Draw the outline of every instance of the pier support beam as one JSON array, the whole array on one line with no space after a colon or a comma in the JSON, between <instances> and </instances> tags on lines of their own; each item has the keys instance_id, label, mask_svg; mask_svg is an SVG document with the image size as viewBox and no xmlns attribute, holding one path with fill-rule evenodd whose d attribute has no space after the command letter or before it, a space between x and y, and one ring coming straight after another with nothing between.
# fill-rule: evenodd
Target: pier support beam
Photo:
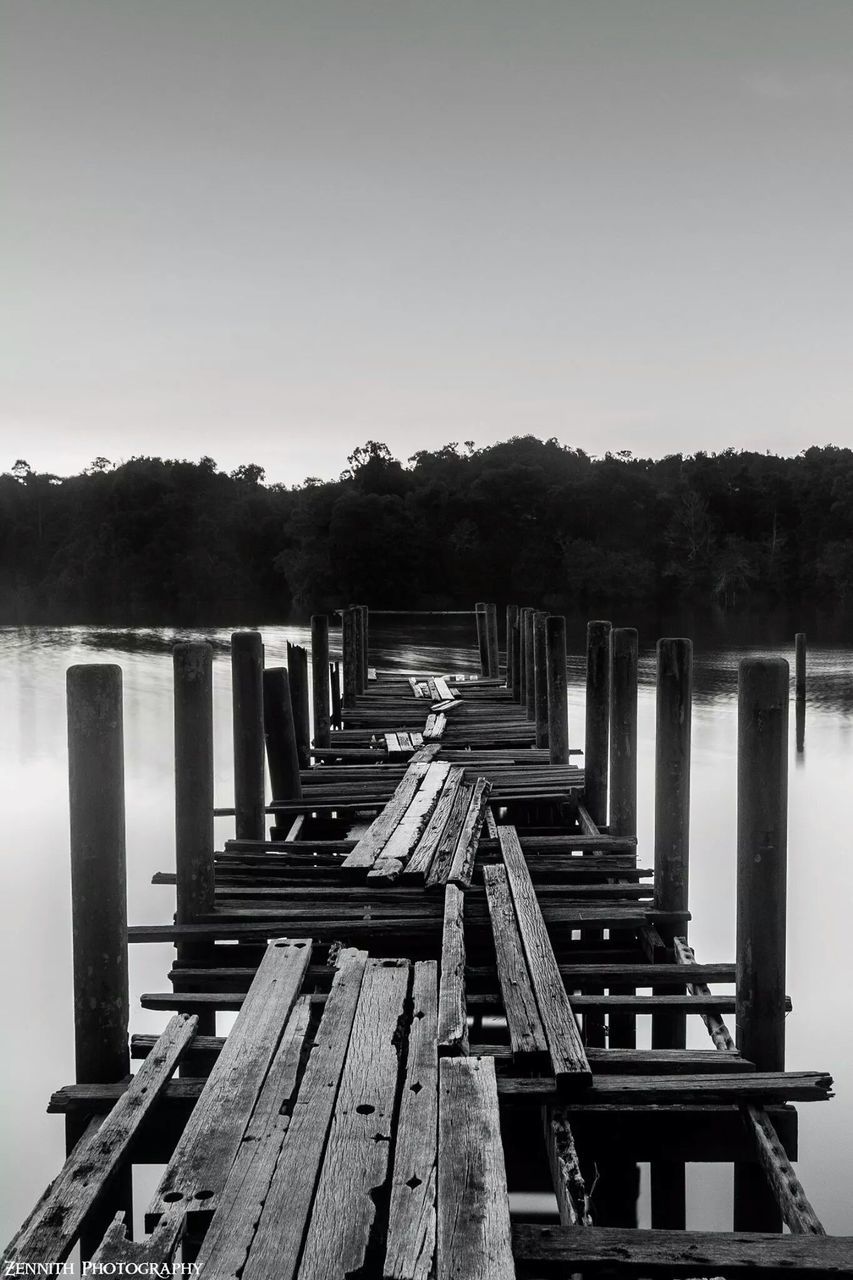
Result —
<instances>
[{"instance_id":1,"label":"pier support beam","mask_svg":"<svg viewBox=\"0 0 853 1280\"><path fill-rule=\"evenodd\" d=\"M486 636L488 676L494 678L500 678L500 661L497 616L497 606L493 603L486 603L485 610Z\"/></svg>"},{"instance_id":2,"label":"pier support beam","mask_svg":"<svg viewBox=\"0 0 853 1280\"><path fill-rule=\"evenodd\" d=\"M475 602L475 617L477 637L477 643L480 665L480 677L487 677L489 673L488 644L486 614L486 602Z\"/></svg>"},{"instance_id":3,"label":"pier support beam","mask_svg":"<svg viewBox=\"0 0 853 1280\"><path fill-rule=\"evenodd\" d=\"M287 642L287 660L290 694L299 763L301 768L310 768L310 700L308 666L308 654L304 647Z\"/></svg>"},{"instance_id":4,"label":"pier support beam","mask_svg":"<svg viewBox=\"0 0 853 1280\"><path fill-rule=\"evenodd\" d=\"M319 748L330 747L330 686L328 618L324 613L311 616L311 658L314 731L313 737L315 746Z\"/></svg>"},{"instance_id":5,"label":"pier support beam","mask_svg":"<svg viewBox=\"0 0 853 1280\"><path fill-rule=\"evenodd\" d=\"M508 605L506 609L506 678L507 688L517 702L519 695L520 654L519 639L519 607L515 605Z\"/></svg>"},{"instance_id":6,"label":"pier support beam","mask_svg":"<svg viewBox=\"0 0 853 1280\"><path fill-rule=\"evenodd\" d=\"M798 753L802 753L804 749L805 729L806 694L806 658L807 652L806 633L798 632L795 636L795 718L796 748Z\"/></svg>"},{"instance_id":7,"label":"pier support beam","mask_svg":"<svg viewBox=\"0 0 853 1280\"><path fill-rule=\"evenodd\" d=\"M67 691L75 1047L76 1078L79 1083L101 1083L121 1080L129 1070L128 1028L129 1018L122 675L119 665L74 665L67 671Z\"/></svg>"},{"instance_id":8,"label":"pier support beam","mask_svg":"<svg viewBox=\"0 0 853 1280\"><path fill-rule=\"evenodd\" d=\"M787 807L789 666L785 659L747 659L740 663L738 718L737 965L737 1048L762 1071L784 1071L787 838ZM734 1230L781 1231L782 1217L759 1166L735 1165Z\"/></svg>"},{"instance_id":9,"label":"pier support beam","mask_svg":"<svg viewBox=\"0 0 853 1280\"><path fill-rule=\"evenodd\" d=\"M173 649L174 695L176 859L176 923L190 923L214 910L214 764L213 739L212 648L207 643L180 643ZM187 961L210 952L209 946L183 942L178 945L178 960Z\"/></svg>"},{"instance_id":10,"label":"pier support beam","mask_svg":"<svg viewBox=\"0 0 853 1280\"><path fill-rule=\"evenodd\" d=\"M367 605L357 605L358 623L359 651L360 660L359 677L360 692L365 692L368 682L369 654L369 611Z\"/></svg>"},{"instance_id":11,"label":"pier support beam","mask_svg":"<svg viewBox=\"0 0 853 1280\"><path fill-rule=\"evenodd\" d=\"M356 611L351 608L343 610L342 617L343 696L343 705L350 708L354 706L359 691L358 622Z\"/></svg>"},{"instance_id":12,"label":"pier support beam","mask_svg":"<svg viewBox=\"0 0 853 1280\"><path fill-rule=\"evenodd\" d=\"M534 615L533 622L534 693L535 743L537 748L543 749L548 747L547 633L546 629L548 613L537 610Z\"/></svg>"},{"instance_id":13,"label":"pier support beam","mask_svg":"<svg viewBox=\"0 0 853 1280\"><path fill-rule=\"evenodd\" d=\"M607 823L608 791L608 765L610 706L610 649L611 623L607 621L590 621L587 626L586 705L585 713L584 790L586 807L593 821L600 827Z\"/></svg>"},{"instance_id":14,"label":"pier support beam","mask_svg":"<svg viewBox=\"0 0 853 1280\"><path fill-rule=\"evenodd\" d=\"M282 667L266 669L263 674L263 703L265 736L273 802L281 802L302 798L302 793L297 736L294 719L289 671Z\"/></svg>"},{"instance_id":15,"label":"pier support beam","mask_svg":"<svg viewBox=\"0 0 853 1280\"><path fill-rule=\"evenodd\" d=\"M524 703L526 712L526 718L530 721L534 721L536 714L535 691L535 644L534 635L535 625L534 621L536 610L532 608L523 609L524 628L525 683Z\"/></svg>"},{"instance_id":16,"label":"pier support beam","mask_svg":"<svg viewBox=\"0 0 853 1280\"><path fill-rule=\"evenodd\" d=\"M570 761L566 653L566 622L563 616L549 616L546 623L548 731L549 758L552 765L567 765Z\"/></svg>"},{"instance_id":17,"label":"pier support beam","mask_svg":"<svg viewBox=\"0 0 853 1280\"><path fill-rule=\"evenodd\" d=\"M231 644L233 725L236 824L237 839L263 839L265 835L265 775L262 677L264 658L262 638L258 631L233 632Z\"/></svg>"}]
</instances>

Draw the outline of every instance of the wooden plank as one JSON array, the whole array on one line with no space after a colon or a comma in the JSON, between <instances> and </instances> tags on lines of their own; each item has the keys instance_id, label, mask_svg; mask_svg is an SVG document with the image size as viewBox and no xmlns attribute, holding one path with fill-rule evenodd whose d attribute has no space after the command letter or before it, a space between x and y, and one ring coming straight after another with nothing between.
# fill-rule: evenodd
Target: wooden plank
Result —
<instances>
[{"instance_id":1,"label":"wooden plank","mask_svg":"<svg viewBox=\"0 0 853 1280\"><path fill-rule=\"evenodd\" d=\"M429 740L438 741L443 737L447 723L447 718L445 713L431 711L427 718L424 733L424 738Z\"/></svg>"},{"instance_id":2,"label":"wooden plank","mask_svg":"<svg viewBox=\"0 0 853 1280\"><path fill-rule=\"evenodd\" d=\"M513 1229L513 1244L517 1258L536 1276L559 1275L578 1270L611 1275L677 1277L714 1276L735 1277L758 1274L765 1280L780 1280L784 1275L801 1274L817 1278L853 1275L853 1237L680 1231L598 1227L578 1229L518 1223Z\"/></svg>"},{"instance_id":3,"label":"wooden plank","mask_svg":"<svg viewBox=\"0 0 853 1280\"><path fill-rule=\"evenodd\" d=\"M463 779L464 769L457 766L451 766L445 780L441 793L416 847L403 869L403 880L421 884L427 874L451 812L455 798Z\"/></svg>"},{"instance_id":4,"label":"wooden plank","mask_svg":"<svg viewBox=\"0 0 853 1280\"><path fill-rule=\"evenodd\" d=\"M334 1108L347 1055L367 961L366 953L349 949L339 953L335 978L305 1071L241 1280L267 1280L272 1274L279 1280L293 1280Z\"/></svg>"},{"instance_id":5,"label":"wooden plank","mask_svg":"<svg viewBox=\"0 0 853 1280\"><path fill-rule=\"evenodd\" d=\"M448 873L448 880L463 887L468 887L471 883L479 838L485 818L492 783L480 776L475 783Z\"/></svg>"},{"instance_id":6,"label":"wooden plank","mask_svg":"<svg viewBox=\"0 0 853 1280\"><path fill-rule=\"evenodd\" d=\"M394 1158L387 1242L383 1275L386 1280L428 1280L432 1272L435 1251L438 1087L437 1032L437 967L434 961L415 962L412 995L412 1012Z\"/></svg>"},{"instance_id":7,"label":"wooden plank","mask_svg":"<svg viewBox=\"0 0 853 1280\"><path fill-rule=\"evenodd\" d=\"M456 708L460 702L454 697L435 702L431 705L431 710L436 713L445 713Z\"/></svg>"},{"instance_id":8,"label":"wooden plank","mask_svg":"<svg viewBox=\"0 0 853 1280\"><path fill-rule=\"evenodd\" d=\"M436 1280L515 1280L511 1237L509 1208L494 1067L490 1058L442 1058L440 1065Z\"/></svg>"},{"instance_id":9,"label":"wooden plank","mask_svg":"<svg viewBox=\"0 0 853 1280\"><path fill-rule=\"evenodd\" d=\"M546 1108L544 1113L546 1146L561 1225L578 1227L591 1225L592 1221L585 1183L582 1173L568 1114L564 1109Z\"/></svg>"},{"instance_id":10,"label":"wooden plank","mask_svg":"<svg viewBox=\"0 0 853 1280\"><path fill-rule=\"evenodd\" d=\"M394 756L399 755L401 751L400 740L396 733L389 732L384 734L385 745L389 755Z\"/></svg>"},{"instance_id":11,"label":"wooden plank","mask_svg":"<svg viewBox=\"0 0 853 1280\"><path fill-rule=\"evenodd\" d=\"M436 701L443 702L448 701L452 702L458 698L457 692L449 687L445 678L438 677L435 681L436 697Z\"/></svg>"},{"instance_id":12,"label":"wooden plank","mask_svg":"<svg viewBox=\"0 0 853 1280\"><path fill-rule=\"evenodd\" d=\"M371 1193L386 1181L398 1076L397 1040L402 1022L409 981L409 963L402 960L369 960L367 966L342 1079L299 1271L299 1280L346 1280L363 1269L377 1206Z\"/></svg>"},{"instance_id":13,"label":"wooden plank","mask_svg":"<svg viewBox=\"0 0 853 1280\"><path fill-rule=\"evenodd\" d=\"M514 1059L539 1059L548 1055L548 1044L540 1016L510 894L505 866L491 865L482 868L496 952L498 974Z\"/></svg>"},{"instance_id":14,"label":"wooden plank","mask_svg":"<svg viewBox=\"0 0 853 1280\"><path fill-rule=\"evenodd\" d=\"M446 886L448 874L455 852L459 834L469 804L472 787L463 781L456 790L444 828L437 842L434 855L425 876L424 883L429 888Z\"/></svg>"},{"instance_id":15,"label":"wooden plank","mask_svg":"<svg viewBox=\"0 0 853 1280\"><path fill-rule=\"evenodd\" d=\"M427 762L410 764L388 803L341 865L348 870L369 869L383 850L414 797L428 768Z\"/></svg>"},{"instance_id":16,"label":"wooden plank","mask_svg":"<svg viewBox=\"0 0 853 1280\"><path fill-rule=\"evenodd\" d=\"M459 1054L468 1052L467 1021L465 990L464 895L457 886L448 884L445 891L438 1024L438 1048L440 1054Z\"/></svg>"},{"instance_id":17,"label":"wooden plank","mask_svg":"<svg viewBox=\"0 0 853 1280\"><path fill-rule=\"evenodd\" d=\"M554 1074L558 1087L582 1087L591 1083L592 1075L571 1005L569 1001L515 829L509 825L499 827L499 837L520 932L543 1025L546 1033Z\"/></svg>"},{"instance_id":18,"label":"wooden plank","mask_svg":"<svg viewBox=\"0 0 853 1280\"><path fill-rule=\"evenodd\" d=\"M410 733L402 731L397 734L400 751L406 754L410 753L413 749L412 739Z\"/></svg>"},{"instance_id":19,"label":"wooden plank","mask_svg":"<svg viewBox=\"0 0 853 1280\"><path fill-rule=\"evenodd\" d=\"M446 761L434 761L428 765L419 789L389 839L368 876L368 880L374 877L396 878L414 850L436 805L451 768Z\"/></svg>"},{"instance_id":20,"label":"wooden plank","mask_svg":"<svg viewBox=\"0 0 853 1280\"><path fill-rule=\"evenodd\" d=\"M77 1143L58 1176L48 1188L29 1217L4 1251L4 1265L61 1263L66 1259L107 1183L125 1159L135 1134L156 1103L184 1052L191 1044L198 1022L197 1018L177 1015L172 1018L151 1052L102 1124Z\"/></svg>"},{"instance_id":21,"label":"wooden plank","mask_svg":"<svg viewBox=\"0 0 853 1280\"><path fill-rule=\"evenodd\" d=\"M300 1058L309 1024L311 1006L309 998L303 996L298 999L287 1025L243 1136L216 1211L208 1227L196 1261L203 1275L238 1276L243 1268L263 1207L289 1124L289 1116L283 1113L294 1095Z\"/></svg>"},{"instance_id":22,"label":"wooden plank","mask_svg":"<svg viewBox=\"0 0 853 1280\"><path fill-rule=\"evenodd\" d=\"M170 1203L181 1203L187 1210L201 1206L207 1211L215 1211L256 1100L294 1004L311 956L312 945L309 939L279 939L269 944L236 1020L150 1204L145 1220L152 1226Z\"/></svg>"},{"instance_id":23,"label":"wooden plank","mask_svg":"<svg viewBox=\"0 0 853 1280\"><path fill-rule=\"evenodd\" d=\"M412 756L410 760L410 765L416 763L427 763L431 761L438 755L441 750L441 743L424 743Z\"/></svg>"}]
</instances>

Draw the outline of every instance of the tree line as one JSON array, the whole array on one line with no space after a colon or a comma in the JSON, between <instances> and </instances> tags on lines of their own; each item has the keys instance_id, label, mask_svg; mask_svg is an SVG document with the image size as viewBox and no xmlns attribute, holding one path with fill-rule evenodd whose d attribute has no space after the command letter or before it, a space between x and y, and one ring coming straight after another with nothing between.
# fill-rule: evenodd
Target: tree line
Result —
<instances>
[{"instance_id":1,"label":"tree line","mask_svg":"<svg viewBox=\"0 0 853 1280\"><path fill-rule=\"evenodd\" d=\"M82 474L64 477L36 472L22 459L0 478L0 621L10 624L109 622L189 625L279 621L359 600L377 608L466 608L476 598L591 610L617 604L714 606L734 610L807 602L840 607L853 601L853 450L831 446L809 448L794 458L742 451L646 459L623 453L597 458L553 440L521 436L477 450L470 441L396 460L383 443L369 441L354 451L342 476L330 483L311 477L298 487L266 483L263 468L252 463L225 474L210 457L195 462L138 456L118 465L99 457Z\"/></svg>"}]
</instances>

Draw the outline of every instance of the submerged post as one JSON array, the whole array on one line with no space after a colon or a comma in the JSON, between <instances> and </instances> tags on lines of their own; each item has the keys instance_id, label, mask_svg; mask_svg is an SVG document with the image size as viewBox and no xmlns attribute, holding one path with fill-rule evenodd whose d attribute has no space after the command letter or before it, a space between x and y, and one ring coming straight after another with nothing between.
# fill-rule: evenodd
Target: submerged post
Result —
<instances>
[{"instance_id":1,"label":"submerged post","mask_svg":"<svg viewBox=\"0 0 853 1280\"><path fill-rule=\"evenodd\" d=\"M570 759L569 753L568 706L566 654L566 622L563 616L549 616L546 625L547 698L549 759L551 764L567 765Z\"/></svg>"},{"instance_id":2,"label":"submerged post","mask_svg":"<svg viewBox=\"0 0 853 1280\"><path fill-rule=\"evenodd\" d=\"M312 692L314 727L314 744L319 748L330 747L330 686L328 617L324 613L311 616L311 652Z\"/></svg>"},{"instance_id":3,"label":"submerged post","mask_svg":"<svg viewBox=\"0 0 853 1280\"><path fill-rule=\"evenodd\" d=\"M535 747L544 749L548 747L548 722L547 647L546 628L548 613L537 610L534 615L534 697Z\"/></svg>"},{"instance_id":4,"label":"submerged post","mask_svg":"<svg viewBox=\"0 0 853 1280\"><path fill-rule=\"evenodd\" d=\"M310 702L308 664L308 654L304 647L287 643L287 660L291 701L296 738L296 744L301 768L310 768Z\"/></svg>"},{"instance_id":5,"label":"submerged post","mask_svg":"<svg viewBox=\"0 0 853 1280\"><path fill-rule=\"evenodd\" d=\"M584 769L584 788L586 808L596 824L600 827L607 823L609 726L610 718L610 649L611 623L607 621L590 621L587 626L587 653Z\"/></svg>"},{"instance_id":6,"label":"submerged post","mask_svg":"<svg viewBox=\"0 0 853 1280\"><path fill-rule=\"evenodd\" d=\"M343 691L343 705L350 708L354 706L359 690L358 655L358 643L357 636L358 624L355 610L348 608L343 611L342 616Z\"/></svg>"},{"instance_id":7,"label":"submerged post","mask_svg":"<svg viewBox=\"0 0 853 1280\"><path fill-rule=\"evenodd\" d=\"M803 631L795 634L795 717L796 749L801 754L804 750L805 730L806 688L806 635Z\"/></svg>"},{"instance_id":8,"label":"submerged post","mask_svg":"<svg viewBox=\"0 0 853 1280\"><path fill-rule=\"evenodd\" d=\"M486 628L486 604L482 602L475 602L475 616L477 639L481 678L489 675L488 664L488 644Z\"/></svg>"},{"instance_id":9,"label":"submerged post","mask_svg":"<svg viewBox=\"0 0 853 1280\"><path fill-rule=\"evenodd\" d=\"M655 906L662 911L687 911L688 897L690 776L692 700L692 641L668 638L657 641L657 666L655 765ZM651 1164L651 1215L654 1228L683 1229L686 1223L685 1172L684 1162L660 1161ZM652 1049L682 1049L686 1047L686 1016L684 1011L652 1015ZM687 922L675 926L662 923L657 927L669 947L677 934L687 937ZM684 995L684 985L655 987L656 995Z\"/></svg>"},{"instance_id":10,"label":"submerged post","mask_svg":"<svg viewBox=\"0 0 853 1280\"><path fill-rule=\"evenodd\" d=\"M518 678L520 654L518 640L518 627L519 609L517 605L508 605L506 609L506 682L508 690L516 701L518 697Z\"/></svg>"},{"instance_id":11,"label":"submerged post","mask_svg":"<svg viewBox=\"0 0 853 1280\"><path fill-rule=\"evenodd\" d=\"M214 909L214 765L213 742L212 649L208 643L180 643L173 649L174 695L176 842L176 921L179 925L191 923ZM185 960L199 954L198 947L183 943L178 946L179 959Z\"/></svg>"},{"instance_id":12,"label":"submerged post","mask_svg":"<svg viewBox=\"0 0 853 1280\"><path fill-rule=\"evenodd\" d=\"M525 664L525 700L526 718L530 721L535 720L536 713L535 694L535 649L534 632L535 628L534 619L536 610L528 607L524 612L524 627L525 633L524 642Z\"/></svg>"},{"instance_id":13,"label":"submerged post","mask_svg":"<svg viewBox=\"0 0 853 1280\"><path fill-rule=\"evenodd\" d=\"M289 671L282 667L266 669L263 674L263 703L265 736L273 802L281 802L301 798L302 793L297 736L294 719Z\"/></svg>"},{"instance_id":14,"label":"submerged post","mask_svg":"<svg viewBox=\"0 0 853 1280\"><path fill-rule=\"evenodd\" d=\"M67 695L75 1044L76 1079L81 1083L104 1083L122 1079L129 1070L128 1031L129 1018L123 729L121 667L101 664L71 666L67 673Z\"/></svg>"},{"instance_id":15,"label":"submerged post","mask_svg":"<svg viewBox=\"0 0 853 1280\"><path fill-rule=\"evenodd\" d=\"M236 833L238 839L263 840L265 833L265 776L262 678L264 657L261 634L255 630L232 633L231 647Z\"/></svg>"},{"instance_id":16,"label":"submerged post","mask_svg":"<svg viewBox=\"0 0 853 1280\"><path fill-rule=\"evenodd\" d=\"M500 664L497 613L497 608L495 604L489 602L485 607L486 636L488 675L493 678L500 678Z\"/></svg>"},{"instance_id":17,"label":"submerged post","mask_svg":"<svg viewBox=\"0 0 853 1280\"><path fill-rule=\"evenodd\" d=\"M737 1046L742 1055L755 1063L758 1072L783 1071L785 1056L785 977L787 840L787 768L789 665L784 659L745 659L740 664L738 714L738 783L736 999ZM759 1165L735 1165L734 1229L781 1231L781 1217Z\"/></svg>"}]
</instances>

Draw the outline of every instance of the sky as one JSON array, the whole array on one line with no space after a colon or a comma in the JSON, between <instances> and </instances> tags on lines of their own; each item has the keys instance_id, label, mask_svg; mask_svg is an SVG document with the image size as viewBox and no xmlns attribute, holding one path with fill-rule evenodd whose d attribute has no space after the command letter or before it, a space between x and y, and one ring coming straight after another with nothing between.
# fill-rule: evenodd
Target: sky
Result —
<instances>
[{"instance_id":1,"label":"sky","mask_svg":"<svg viewBox=\"0 0 853 1280\"><path fill-rule=\"evenodd\" d=\"M813 443L853 444L853 4L850 0L219 0L0 0L0 241L3 247L0 349L0 471L22 456L38 470L74 473L98 456L214 457L225 470L256 461L278 482L337 476L356 444L376 438L400 458L453 441L489 442L529 432L596 453L628 449L641 456L739 447L793 454Z\"/></svg>"}]
</instances>

